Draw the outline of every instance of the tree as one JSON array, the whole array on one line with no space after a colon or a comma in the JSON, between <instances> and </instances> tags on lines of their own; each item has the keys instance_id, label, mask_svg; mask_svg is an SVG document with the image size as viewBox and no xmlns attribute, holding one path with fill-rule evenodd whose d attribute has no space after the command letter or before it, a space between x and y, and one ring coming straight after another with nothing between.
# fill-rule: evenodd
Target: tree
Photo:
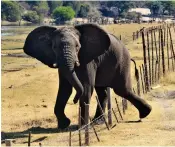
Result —
<instances>
[{"instance_id":1,"label":"tree","mask_svg":"<svg viewBox=\"0 0 175 147\"><path fill-rule=\"evenodd\" d=\"M59 24L60 22L64 22L68 20L70 20L75 17L75 12L70 6L64 7L66 6L59 6L61 7L57 7L53 12L53 17L55 20L56 24Z\"/></svg>"},{"instance_id":2,"label":"tree","mask_svg":"<svg viewBox=\"0 0 175 147\"><path fill-rule=\"evenodd\" d=\"M163 6L160 1L150 1L148 2L147 2L146 6L147 4L147 6L151 11L153 17L157 17L161 15L162 13L163 15Z\"/></svg>"},{"instance_id":3,"label":"tree","mask_svg":"<svg viewBox=\"0 0 175 147\"><path fill-rule=\"evenodd\" d=\"M90 11L90 6L87 4L82 4L80 7L80 9L78 13L78 17L83 17L84 18L88 16L88 12Z\"/></svg>"},{"instance_id":4,"label":"tree","mask_svg":"<svg viewBox=\"0 0 175 147\"><path fill-rule=\"evenodd\" d=\"M27 13L23 15L23 20L28 21L34 23L39 23L40 19L39 20L39 16L36 11L28 11Z\"/></svg>"},{"instance_id":5,"label":"tree","mask_svg":"<svg viewBox=\"0 0 175 147\"><path fill-rule=\"evenodd\" d=\"M20 10L21 10L18 4L19 3L8 1L2 1L1 8L2 20L6 20L11 22L15 22L19 20L20 20L21 16L20 14L21 14Z\"/></svg>"},{"instance_id":6,"label":"tree","mask_svg":"<svg viewBox=\"0 0 175 147\"><path fill-rule=\"evenodd\" d=\"M33 3L33 10L36 11L39 16L39 23L41 24L43 22L44 18L44 16L46 16L48 12L49 9L48 4L46 1L39 1L35 3L35 6Z\"/></svg>"},{"instance_id":7,"label":"tree","mask_svg":"<svg viewBox=\"0 0 175 147\"><path fill-rule=\"evenodd\" d=\"M48 1L48 5L50 10L49 9L50 13L51 14L56 7L61 6L63 5L63 1Z\"/></svg>"},{"instance_id":8,"label":"tree","mask_svg":"<svg viewBox=\"0 0 175 147\"><path fill-rule=\"evenodd\" d=\"M76 16L77 16L80 9L80 8L82 1L81 3L78 1L63 1L63 6L70 6L75 12Z\"/></svg>"}]
</instances>

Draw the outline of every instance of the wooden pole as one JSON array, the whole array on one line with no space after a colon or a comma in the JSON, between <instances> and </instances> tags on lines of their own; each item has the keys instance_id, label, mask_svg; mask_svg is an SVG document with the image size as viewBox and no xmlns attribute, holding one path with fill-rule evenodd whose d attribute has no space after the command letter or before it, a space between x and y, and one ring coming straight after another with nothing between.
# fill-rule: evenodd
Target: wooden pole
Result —
<instances>
[{"instance_id":1,"label":"wooden pole","mask_svg":"<svg viewBox=\"0 0 175 147\"><path fill-rule=\"evenodd\" d=\"M145 72L145 68L143 64L142 65L143 76L144 82L145 92L147 93L146 85Z\"/></svg>"},{"instance_id":2,"label":"wooden pole","mask_svg":"<svg viewBox=\"0 0 175 147\"><path fill-rule=\"evenodd\" d=\"M165 62L164 51L163 38L163 30L161 28L161 46L162 58L162 62L163 74L165 77Z\"/></svg>"},{"instance_id":3,"label":"wooden pole","mask_svg":"<svg viewBox=\"0 0 175 147\"><path fill-rule=\"evenodd\" d=\"M151 77L152 79L151 72L151 62L150 51L149 42L150 44L149 39L149 32L147 32L147 44L148 56L149 70L149 83L150 87L152 83Z\"/></svg>"},{"instance_id":4,"label":"wooden pole","mask_svg":"<svg viewBox=\"0 0 175 147\"><path fill-rule=\"evenodd\" d=\"M71 130L69 133L69 146L71 146Z\"/></svg>"},{"instance_id":5,"label":"wooden pole","mask_svg":"<svg viewBox=\"0 0 175 147\"><path fill-rule=\"evenodd\" d=\"M169 59L169 41L168 36L169 32L168 34L168 27L167 30L167 56L168 66L168 70L170 70Z\"/></svg>"},{"instance_id":6,"label":"wooden pole","mask_svg":"<svg viewBox=\"0 0 175 147\"><path fill-rule=\"evenodd\" d=\"M110 88L108 86L107 90L108 102L108 125L111 126L112 126L112 111L111 113L112 109L111 111L112 107L111 98Z\"/></svg>"},{"instance_id":7,"label":"wooden pole","mask_svg":"<svg viewBox=\"0 0 175 147\"><path fill-rule=\"evenodd\" d=\"M122 98L122 102L123 114L125 114L125 109L124 98Z\"/></svg>"},{"instance_id":8,"label":"wooden pole","mask_svg":"<svg viewBox=\"0 0 175 147\"><path fill-rule=\"evenodd\" d=\"M172 36L171 33L170 28L168 28L169 30L170 39L171 51L173 56L172 57L172 61L173 59L174 57L174 63L175 61L175 54L172 40ZM174 64L173 66L173 72L174 70Z\"/></svg>"},{"instance_id":9,"label":"wooden pole","mask_svg":"<svg viewBox=\"0 0 175 147\"><path fill-rule=\"evenodd\" d=\"M98 142L100 142L100 140L96 131L95 127L94 127L92 123L91 127L92 126L94 132ZM90 122L92 122L91 118L89 118L90 120Z\"/></svg>"},{"instance_id":10,"label":"wooden pole","mask_svg":"<svg viewBox=\"0 0 175 147\"><path fill-rule=\"evenodd\" d=\"M158 77L157 78L158 66L158 61L156 59L155 66L155 83L157 83Z\"/></svg>"},{"instance_id":11,"label":"wooden pole","mask_svg":"<svg viewBox=\"0 0 175 147\"><path fill-rule=\"evenodd\" d=\"M6 139L5 142L6 147L11 147L12 143L12 140L10 139Z\"/></svg>"},{"instance_id":12,"label":"wooden pole","mask_svg":"<svg viewBox=\"0 0 175 147\"><path fill-rule=\"evenodd\" d=\"M115 100L118 110L120 116L123 121L123 118L120 110L119 107L116 97Z\"/></svg>"},{"instance_id":13,"label":"wooden pole","mask_svg":"<svg viewBox=\"0 0 175 147\"><path fill-rule=\"evenodd\" d=\"M159 29L159 51L158 49L159 53L158 66L158 79L160 79L161 70L160 69L161 65L160 67L161 54L161 32L160 34L161 30L160 32L161 29Z\"/></svg>"},{"instance_id":14,"label":"wooden pole","mask_svg":"<svg viewBox=\"0 0 175 147\"><path fill-rule=\"evenodd\" d=\"M152 49L151 47L152 51L152 84L154 84L154 47L153 42L154 44L153 39L153 30L151 30L151 43Z\"/></svg>"},{"instance_id":15,"label":"wooden pole","mask_svg":"<svg viewBox=\"0 0 175 147\"><path fill-rule=\"evenodd\" d=\"M85 104L85 145L89 146L89 129L88 125L89 121L89 104Z\"/></svg>"},{"instance_id":16,"label":"wooden pole","mask_svg":"<svg viewBox=\"0 0 175 147\"><path fill-rule=\"evenodd\" d=\"M79 107L79 111L78 120L78 125L80 129L81 127L81 107Z\"/></svg>"},{"instance_id":17,"label":"wooden pole","mask_svg":"<svg viewBox=\"0 0 175 147\"><path fill-rule=\"evenodd\" d=\"M139 67L140 71L140 75L142 83L142 85L143 95L145 92L144 84L143 77L141 67L140 65Z\"/></svg>"},{"instance_id":18,"label":"wooden pole","mask_svg":"<svg viewBox=\"0 0 175 147\"><path fill-rule=\"evenodd\" d=\"M29 130L28 141L28 147L32 146L31 145L31 132Z\"/></svg>"},{"instance_id":19,"label":"wooden pole","mask_svg":"<svg viewBox=\"0 0 175 147\"><path fill-rule=\"evenodd\" d=\"M143 53L145 68L145 73L146 87L147 92L149 90L149 86L148 75L147 66L146 53L146 48L144 35L144 31L142 31L142 39L143 49Z\"/></svg>"},{"instance_id":20,"label":"wooden pole","mask_svg":"<svg viewBox=\"0 0 175 147\"><path fill-rule=\"evenodd\" d=\"M133 32L133 42L135 39L135 32Z\"/></svg>"},{"instance_id":21,"label":"wooden pole","mask_svg":"<svg viewBox=\"0 0 175 147\"><path fill-rule=\"evenodd\" d=\"M39 147L42 147L42 145L43 144L39 143Z\"/></svg>"},{"instance_id":22,"label":"wooden pole","mask_svg":"<svg viewBox=\"0 0 175 147\"><path fill-rule=\"evenodd\" d=\"M115 113L113 108L112 107L112 111L117 122L119 123L118 119Z\"/></svg>"},{"instance_id":23,"label":"wooden pole","mask_svg":"<svg viewBox=\"0 0 175 147\"><path fill-rule=\"evenodd\" d=\"M81 142L81 128L80 130L81 126L81 107L79 107L79 120L78 118L79 126L79 145L80 147L82 143Z\"/></svg>"},{"instance_id":24,"label":"wooden pole","mask_svg":"<svg viewBox=\"0 0 175 147\"><path fill-rule=\"evenodd\" d=\"M105 117L104 114L103 110L99 101L98 97L96 95L97 102L103 116L104 121L107 128L109 131L109 128Z\"/></svg>"}]
</instances>

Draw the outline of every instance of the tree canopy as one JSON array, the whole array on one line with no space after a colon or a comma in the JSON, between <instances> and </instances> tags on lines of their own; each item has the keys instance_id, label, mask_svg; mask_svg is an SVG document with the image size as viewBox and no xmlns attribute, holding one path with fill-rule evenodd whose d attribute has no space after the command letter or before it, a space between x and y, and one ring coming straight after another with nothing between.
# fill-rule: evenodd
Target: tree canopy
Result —
<instances>
[{"instance_id":1,"label":"tree canopy","mask_svg":"<svg viewBox=\"0 0 175 147\"><path fill-rule=\"evenodd\" d=\"M75 12L70 6L64 7L66 6L62 6L55 8L53 12L53 18L55 19L57 24L60 24L58 23L62 22L69 20L72 20L70 19L74 18L75 14Z\"/></svg>"}]
</instances>

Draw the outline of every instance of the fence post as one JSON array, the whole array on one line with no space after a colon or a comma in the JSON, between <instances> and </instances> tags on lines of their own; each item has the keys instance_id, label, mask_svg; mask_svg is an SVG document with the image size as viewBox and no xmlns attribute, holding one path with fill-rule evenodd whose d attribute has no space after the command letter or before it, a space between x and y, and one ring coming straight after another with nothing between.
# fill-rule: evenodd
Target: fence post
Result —
<instances>
[{"instance_id":1,"label":"fence post","mask_svg":"<svg viewBox=\"0 0 175 147\"><path fill-rule=\"evenodd\" d=\"M108 125L111 126L112 126L112 115L111 111L112 107L111 98L110 89L108 86L107 90L108 104Z\"/></svg>"},{"instance_id":2,"label":"fence post","mask_svg":"<svg viewBox=\"0 0 175 147\"><path fill-rule=\"evenodd\" d=\"M98 141L99 143L100 141L100 140L94 126L93 125L92 123L91 125L92 127ZM91 118L89 118L90 120L90 124L92 122Z\"/></svg>"},{"instance_id":3,"label":"fence post","mask_svg":"<svg viewBox=\"0 0 175 147\"><path fill-rule=\"evenodd\" d=\"M89 121L89 104L85 104L85 145L89 146L89 129L88 125Z\"/></svg>"},{"instance_id":4,"label":"fence post","mask_svg":"<svg viewBox=\"0 0 175 147\"><path fill-rule=\"evenodd\" d=\"M30 147L31 143L31 132L29 130L28 141L28 147Z\"/></svg>"},{"instance_id":5,"label":"fence post","mask_svg":"<svg viewBox=\"0 0 175 147\"><path fill-rule=\"evenodd\" d=\"M154 84L154 47L153 34L153 30L151 30L151 44L152 48L151 46L152 52L152 84Z\"/></svg>"},{"instance_id":6,"label":"fence post","mask_svg":"<svg viewBox=\"0 0 175 147\"><path fill-rule=\"evenodd\" d=\"M169 29L168 31L168 25L167 28L167 54L168 66L168 70L170 70L169 61L169 44L168 33Z\"/></svg>"},{"instance_id":7,"label":"fence post","mask_svg":"<svg viewBox=\"0 0 175 147\"><path fill-rule=\"evenodd\" d=\"M145 66L142 64L143 77L144 83L145 91L147 94L146 83L145 70Z\"/></svg>"},{"instance_id":8,"label":"fence post","mask_svg":"<svg viewBox=\"0 0 175 147\"><path fill-rule=\"evenodd\" d=\"M120 110L119 107L116 97L115 100L118 110L120 116L123 121L123 118Z\"/></svg>"},{"instance_id":9,"label":"fence post","mask_svg":"<svg viewBox=\"0 0 175 147\"><path fill-rule=\"evenodd\" d=\"M145 68L145 74L146 86L146 90L149 91L149 87L148 76L147 66L146 53L146 47L145 43L144 30L142 32L142 37L143 51L144 60Z\"/></svg>"},{"instance_id":10,"label":"fence post","mask_svg":"<svg viewBox=\"0 0 175 147\"><path fill-rule=\"evenodd\" d=\"M174 57L174 63L175 61L175 56L173 44L172 39L170 28L168 28L169 30L170 39L171 49L172 59L172 61ZM174 64L172 68L173 68L173 72L174 70ZM173 64L173 61L172 62Z\"/></svg>"},{"instance_id":11,"label":"fence post","mask_svg":"<svg viewBox=\"0 0 175 147\"><path fill-rule=\"evenodd\" d=\"M69 146L71 146L71 130L69 133Z\"/></svg>"},{"instance_id":12,"label":"fence post","mask_svg":"<svg viewBox=\"0 0 175 147\"><path fill-rule=\"evenodd\" d=\"M104 114L103 110L99 101L98 97L96 95L97 102L101 112L103 116L103 118L105 122L105 124L108 130L109 130L109 128L105 117Z\"/></svg>"},{"instance_id":13,"label":"fence post","mask_svg":"<svg viewBox=\"0 0 175 147\"><path fill-rule=\"evenodd\" d=\"M165 63L164 52L163 39L163 30L161 28L161 46L162 58L162 62L163 74L165 77Z\"/></svg>"},{"instance_id":14,"label":"fence post","mask_svg":"<svg viewBox=\"0 0 175 147\"><path fill-rule=\"evenodd\" d=\"M152 82L151 77L152 77L151 74L151 64L150 53L149 42L150 44L149 39L149 32L147 32L147 44L148 56L149 70L149 83L151 87Z\"/></svg>"},{"instance_id":15,"label":"fence post","mask_svg":"<svg viewBox=\"0 0 175 147\"><path fill-rule=\"evenodd\" d=\"M142 83L142 85L143 95L145 92L144 84L143 77L141 67L140 65L139 67L140 71L140 75Z\"/></svg>"},{"instance_id":16,"label":"fence post","mask_svg":"<svg viewBox=\"0 0 175 147\"><path fill-rule=\"evenodd\" d=\"M119 123L118 119L115 113L113 108L112 107L112 111L117 122L118 123Z\"/></svg>"},{"instance_id":17,"label":"fence post","mask_svg":"<svg viewBox=\"0 0 175 147\"><path fill-rule=\"evenodd\" d=\"M79 126L79 146L81 146L81 128L80 130L81 126L81 107L79 107L79 120L78 118Z\"/></svg>"}]
</instances>

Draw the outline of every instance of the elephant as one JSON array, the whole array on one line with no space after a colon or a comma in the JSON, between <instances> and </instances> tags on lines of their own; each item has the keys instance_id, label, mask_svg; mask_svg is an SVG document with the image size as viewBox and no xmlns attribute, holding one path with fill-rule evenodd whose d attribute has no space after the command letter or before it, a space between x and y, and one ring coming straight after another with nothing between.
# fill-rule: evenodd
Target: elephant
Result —
<instances>
[{"instance_id":1,"label":"elephant","mask_svg":"<svg viewBox=\"0 0 175 147\"><path fill-rule=\"evenodd\" d=\"M128 100L136 107L139 112L139 117L142 119L149 115L152 109L151 105L149 104L143 99L136 95L132 92L131 75L130 71L131 59L128 49L124 45L118 38L110 34L100 27L98 24L88 23L74 26L58 28L49 26L41 26L35 29L27 36L23 49L25 53L35 58L51 68L58 68L59 80L59 88L55 105L54 112L56 116L58 122L58 128L62 129L67 128L70 124L70 120L64 113L66 104L72 92L72 88L76 89L76 94L73 100L74 104L75 103L79 102L81 108L81 112L82 124L84 123L85 113L85 103L89 104L94 89L95 89L102 107L103 111L105 111L107 100L107 87L112 88L115 93L120 96ZM94 118L101 116L101 111L98 105L96 111Z\"/></svg>"}]
</instances>

